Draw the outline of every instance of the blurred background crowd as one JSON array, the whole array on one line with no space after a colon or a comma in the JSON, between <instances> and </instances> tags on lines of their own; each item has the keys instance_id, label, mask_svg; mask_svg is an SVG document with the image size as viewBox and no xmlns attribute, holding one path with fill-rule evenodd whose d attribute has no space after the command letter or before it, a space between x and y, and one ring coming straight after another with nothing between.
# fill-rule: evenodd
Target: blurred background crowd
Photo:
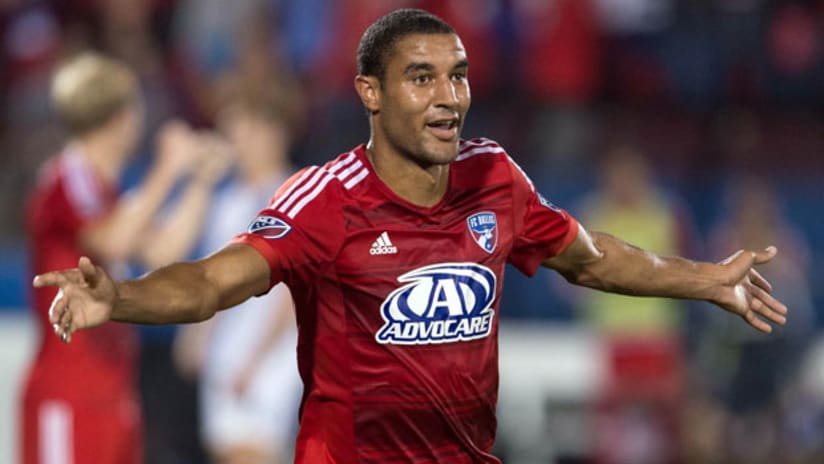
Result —
<instances>
[{"instance_id":1,"label":"blurred background crowd","mask_svg":"<svg viewBox=\"0 0 824 464\"><path fill-rule=\"evenodd\" d=\"M651 250L718 262L736 249L777 244L781 255L763 270L792 311L789 325L766 338L707 305L632 299L576 291L548 272L528 280L510 271L502 306L502 326L545 325L545 340L563 330L581 330L573 345L593 341L598 386L580 397L529 396L538 429L525 434L502 411L499 451L506 462L729 463L824 463L824 356L819 343L824 297L824 0L245 0L0 0L0 308L0 315L24 315L29 299L23 200L44 160L60 149L64 135L49 104L49 83L56 64L83 50L93 49L127 62L139 77L147 111L145 139L122 181L123 190L139 182L154 156L154 133L169 119L179 119L198 129L215 129L223 96L233 88L275 103L289 134L289 160L296 167L324 162L368 139L368 124L352 87L356 47L364 28L381 15L398 7L420 7L438 14L457 29L468 51L473 104L463 136L483 136L498 140L532 177L544 195L570 211L591 229L607 231ZM144 329L141 384L147 428L147 463L201 462L193 403L184 400L196 394L195 382L176 374L171 358L174 329ZM540 343L522 355L542 359Z\"/></svg>"}]
</instances>

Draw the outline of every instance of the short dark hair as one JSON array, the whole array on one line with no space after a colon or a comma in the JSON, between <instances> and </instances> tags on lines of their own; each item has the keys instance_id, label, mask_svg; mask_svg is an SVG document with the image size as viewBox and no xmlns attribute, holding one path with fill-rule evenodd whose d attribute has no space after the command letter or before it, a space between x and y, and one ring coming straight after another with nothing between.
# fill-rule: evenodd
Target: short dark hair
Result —
<instances>
[{"instance_id":1,"label":"short dark hair","mask_svg":"<svg viewBox=\"0 0 824 464\"><path fill-rule=\"evenodd\" d=\"M382 80L385 74L387 58L391 55L396 42L407 35L416 34L456 34L454 28L438 17L428 12L418 9L399 9L385 15L377 20L368 27L361 38L357 52L358 74L375 76Z\"/></svg>"}]
</instances>

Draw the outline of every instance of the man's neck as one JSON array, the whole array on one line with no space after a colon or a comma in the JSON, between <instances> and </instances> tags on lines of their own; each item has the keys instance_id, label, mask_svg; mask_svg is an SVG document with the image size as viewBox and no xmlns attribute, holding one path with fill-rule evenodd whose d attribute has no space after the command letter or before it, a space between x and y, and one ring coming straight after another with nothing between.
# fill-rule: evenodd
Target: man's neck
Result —
<instances>
[{"instance_id":1,"label":"man's neck","mask_svg":"<svg viewBox=\"0 0 824 464\"><path fill-rule=\"evenodd\" d=\"M445 194L448 186L449 170L449 164L423 166L393 150L383 150L378 153L371 139L366 146L367 156L376 174L396 195L413 204L423 207L430 207L439 203Z\"/></svg>"}]
</instances>

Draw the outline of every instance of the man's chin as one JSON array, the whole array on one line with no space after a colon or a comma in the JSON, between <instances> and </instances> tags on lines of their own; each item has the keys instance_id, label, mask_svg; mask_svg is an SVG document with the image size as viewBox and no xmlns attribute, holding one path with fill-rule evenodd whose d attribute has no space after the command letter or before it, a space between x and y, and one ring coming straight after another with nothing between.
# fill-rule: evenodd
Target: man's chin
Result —
<instances>
[{"instance_id":1,"label":"man's chin","mask_svg":"<svg viewBox=\"0 0 824 464\"><path fill-rule=\"evenodd\" d=\"M447 142L443 141L439 141L436 143L431 144L425 148L426 156L433 164L447 164L453 162L458 157L459 148L458 139L456 138L454 142L452 141Z\"/></svg>"}]
</instances>

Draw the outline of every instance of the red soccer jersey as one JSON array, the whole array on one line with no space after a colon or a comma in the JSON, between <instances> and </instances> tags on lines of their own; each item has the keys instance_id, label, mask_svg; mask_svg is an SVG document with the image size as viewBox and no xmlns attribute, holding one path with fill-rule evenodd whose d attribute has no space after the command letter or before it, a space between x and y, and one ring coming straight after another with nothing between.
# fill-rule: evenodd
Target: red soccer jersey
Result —
<instances>
[{"instance_id":1,"label":"red soccer jersey","mask_svg":"<svg viewBox=\"0 0 824 464\"><path fill-rule=\"evenodd\" d=\"M70 344L63 344L53 333L48 318L48 310L56 291L53 287L34 291L34 309L41 338L36 360L31 369L27 389L31 393L37 393L76 402L86 401L100 403L134 392L134 374L137 346L136 334L132 327L122 324L111 322L94 329L75 333ZM46 165L28 202L27 219L32 269L35 274L76 267L80 256L89 254L80 245L80 230L111 212L117 197L113 186L105 184L90 168L81 156L71 150L66 150Z\"/></svg>"},{"instance_id":2,"label":"red soccer jersey","mask_svg":"<svg viewBox=\"0 0 824 464\"><path fill-rule=\"evenodd\" d=\"M562 251L576 236L577 222L566 213L547 202L500 146L486 138L461 142L459 155L450 168L449 188L441 202L430 208L416 206L395 195L373 172L362 145L323 166L301 170L277 192L270 204L236 240L253 246L271 263L273 283L281 279L289 285L296 303L299 332L298 363L305 386L296 461L302 463L392 463L399 462L456 463L500 462L489 453L495 439L498 380L498 309L505 265L508 261L530 276L543 260Z\"/></svg>"}]
</instances>

